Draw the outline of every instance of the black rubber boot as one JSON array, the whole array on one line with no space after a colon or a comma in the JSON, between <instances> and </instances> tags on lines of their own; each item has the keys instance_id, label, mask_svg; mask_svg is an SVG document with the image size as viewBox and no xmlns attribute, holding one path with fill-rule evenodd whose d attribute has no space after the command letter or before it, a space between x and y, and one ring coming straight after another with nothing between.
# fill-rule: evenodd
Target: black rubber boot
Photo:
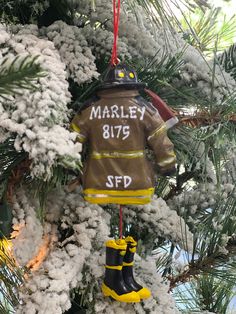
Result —
<instances>
[{"instance_id":1,"label":"black rubber boot","mask_svg":"<svg viewBox=\"0 0 236 314\"><path fill-rule=\"evenodd\" d=\"M136 251L137 243L133 238L129 236L125 240L127 244L127 247L126 252L124 256L122 274L123 272L123 278L126 284L127 285L134 291L138 293L140 297L140 299L145 299L150 298L151 294L150 290L144 287L143 287L135 281L133 273L134 255Z\"/></svg>"},{"instance_id":2,"label":"black rubber boot","mask_svg":"<svg viewBox=\"0 0 236 314\"><path fill-rule=\"evenodd\" d=\"M106 264L105 277L104 281L102 285L102 289L104 296L109 296L118 301L123 302L140 302L140 298L138 294L131 288L125 284L122 273L123 261L123 257L125 254L127 245L125 240L110 240L106 242Z\"/></svg>"}]
</instances>

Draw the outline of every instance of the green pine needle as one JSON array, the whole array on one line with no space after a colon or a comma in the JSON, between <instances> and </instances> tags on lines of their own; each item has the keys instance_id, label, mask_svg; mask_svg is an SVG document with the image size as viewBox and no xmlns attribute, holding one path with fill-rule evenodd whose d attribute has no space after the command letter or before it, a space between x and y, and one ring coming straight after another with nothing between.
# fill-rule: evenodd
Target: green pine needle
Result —
<instances>
[{"instance_id":1,"label":"green pine needle","mask_svg":"<svg viewBox=\"0 0 236 314\"><path fill-rule=\"evenodd\" d=\"M24 57L16 56L13 60L6 58L0 63L0 96L5 97L14 94L21 94L23 89L33 90L36 89L36 83L39 78L46 76L45 70L44 72L41 67L37 62L38 56L33 57L29 56Z\"/></svg>"},{"instance_id":2,"label":"green pine needle","mask_svg":"<svg viewBox=\"0 0 236 314\"><path fill-rule=\"evenodd\" d=\"M6 239L2 239L4 240L0 240L0 266L1 264L0 271L0 294L3 298L0 299L0 313L13 313L13 309L19 302L17 291L24 280L23 276L24 274L23 270L17 266L15 261L12 257L10 253L11 247L12 245L10 241Z\"/></svg>"},{"instance_id":3,"label":"green pine needle","mask_svg":"<svg viewBox=\"0 0 236 314\"><path fill-rule=\"evenodd\" d=\"M226 72L230 73L232 77L236 80L236 44L232 44L231 46L220 55L218 57L219 63L222 65Z\"/></svg>"}]
</instances>

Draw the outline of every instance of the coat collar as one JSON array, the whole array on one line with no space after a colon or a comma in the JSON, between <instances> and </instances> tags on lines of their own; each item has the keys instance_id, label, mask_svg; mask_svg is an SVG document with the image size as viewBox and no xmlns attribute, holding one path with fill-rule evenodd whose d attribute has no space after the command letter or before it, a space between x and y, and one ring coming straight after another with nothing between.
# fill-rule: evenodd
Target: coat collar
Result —
<instances>
[{"instance_id":1,"label":"coat collar","mask_svg":"<svg viewBox=\"0 0 236 314\"><path fill-rule=\"evenodd\" d=\"M102 98L120 98L125 97L123 98L135 97L139 95L139 94L138 90L132 89L133 90L123 89L119 89L115 88L113 89L104 90L97 92L97 95Z\"/></svg>"}]
</instances>

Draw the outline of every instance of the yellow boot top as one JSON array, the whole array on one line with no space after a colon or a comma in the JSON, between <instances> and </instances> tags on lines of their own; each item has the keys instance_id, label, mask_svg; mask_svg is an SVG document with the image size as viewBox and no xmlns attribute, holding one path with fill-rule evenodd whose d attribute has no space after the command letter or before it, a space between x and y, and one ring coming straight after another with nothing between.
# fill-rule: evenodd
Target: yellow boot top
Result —
<instances>
[{"instance_id":1,"label":"yellow boot top","mask_svg":"<svg viewBox=\"0 0 236 314\"><path fill-rule=\"evenodd\" d=\"M131 244L133 246L137 246L137 242L132 238L134 237L128 236L125 238L125 242Z\"/></svg>"},{"instance_id":2,"label":"yellow boot top","mask_svg":"<svg viewBox=\"0 0 236 314\"><path fill-rule=\"evenodd\" d=\"M105 246L106 244L106 248L107 247L119 250L126 250L127 246L127 244L125 240L123 239L113 239L106 241Z\"/></svg>"}]
</instances>

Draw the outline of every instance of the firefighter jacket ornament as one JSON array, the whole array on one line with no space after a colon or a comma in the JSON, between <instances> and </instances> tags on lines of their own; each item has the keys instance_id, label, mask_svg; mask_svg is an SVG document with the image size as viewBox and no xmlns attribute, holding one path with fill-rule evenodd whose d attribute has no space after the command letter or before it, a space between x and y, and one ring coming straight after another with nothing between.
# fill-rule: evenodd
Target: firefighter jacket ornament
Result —
<instances>
[{"instance_id":1,"label":"firefighter jacket ornament","mask_svg":"<svg viewBox=\"0 0 236 314\"><path fill-rule=\"evenodd\" d=\"M136 72L125 65L119 65L114 67L110 67L103 83L97 91L95 97L88 102L74 118L71 124L71 128L78 133L78 140L82 143L88 142L89 148L89 153L83 169L83 176L82 180L84 197L86 201L98 204L108 203L123 204L144 204L149 203L154 191L154 169L144 153L147 146L153 150L159 171L159 173L164 175L172 172L175 168L175 163L176 159L172 144L167 135L167 128L158 111L155 107L140 96L139 90L145 87L145 84L137 82Z\"/></svg>"}]
</instances>

